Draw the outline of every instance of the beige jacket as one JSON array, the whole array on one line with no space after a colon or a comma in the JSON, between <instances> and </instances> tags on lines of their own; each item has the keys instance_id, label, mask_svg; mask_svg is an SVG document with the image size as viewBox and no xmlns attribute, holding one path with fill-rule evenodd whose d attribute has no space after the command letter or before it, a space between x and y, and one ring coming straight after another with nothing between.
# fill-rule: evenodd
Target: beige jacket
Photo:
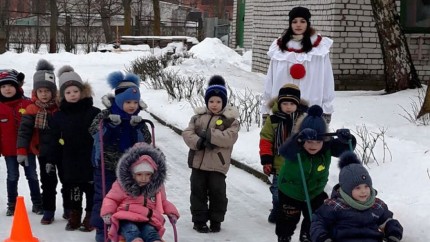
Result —
<instances>
[{"instance_id":1,"label":"beige jacket","mask_svg":"<svg viewBox=\"0 0 430 242\"><path fill-rule=\"evenodd\" d=\"M191 119L187 128L183 131L182 135L185 142L190 149L188 159L188 163L189 167L208 171L214 171L226 174L230 166L230 162L233 145L237 140L240 127L238 119L239 115L238 109L228 104L221 114L213 114L205 107L199 107L194 110L196 114ZM207 141L214 147L210 147L211 145L206 145L205 149L198 150L197 143L200 138L198 134L205 130L207 131Z\"/></svg>"}]
</instances>

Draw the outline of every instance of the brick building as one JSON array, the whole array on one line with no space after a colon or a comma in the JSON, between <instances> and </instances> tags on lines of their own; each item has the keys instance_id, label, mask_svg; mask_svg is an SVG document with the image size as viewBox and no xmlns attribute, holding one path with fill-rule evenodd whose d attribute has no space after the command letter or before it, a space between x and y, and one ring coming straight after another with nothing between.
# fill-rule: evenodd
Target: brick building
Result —
<instances>
[{"instance_id":1,"label":"brick building","mask_svg":"<svg viewBox=\"0 0 430 242\"><path fill-rule=\"evenodd\" d=\"M288 13L294 6L303 6L310 9L312 15L311 24L318 32L333 39L334 43L332 47L331 57L337 90L374 89L385 88L383 60L373 16L370 0L309 0L305 1L283 0L235 0L234 21L236 21L237 11L237 1L245 2L245 9L243 43L244 49L253 49L253 62L252 67L253 71L264 73L267 71L269 60L266 54L269 46L275 38L279 37L288 25ZM396 0L402 17L402 22L405 26L408 33L406 34L415 67L421 80L426 82L430 81L430 0L410 0L404 1ZM236 26L232 28L231 47L236 47Z\"/></svg>"}]
</instances>

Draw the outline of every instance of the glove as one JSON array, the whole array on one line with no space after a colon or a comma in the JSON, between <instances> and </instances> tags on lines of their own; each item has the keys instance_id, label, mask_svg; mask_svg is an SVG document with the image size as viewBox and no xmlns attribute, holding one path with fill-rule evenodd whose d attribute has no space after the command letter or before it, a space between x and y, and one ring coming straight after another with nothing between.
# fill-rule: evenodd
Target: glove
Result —
<instances>
[{"instance_id":1,"label":"glove","mask_svg":"<svg viewBox=\"0 0 430 242\"><path fill-rule=\"evenodd\" d=\"M142 120L142 117L137 115L133 115L132 117L131 115L130 124L131 126L135 126L139 124Z\"/></svg>"},{"instance_id":2,"label":"glove","mask_svg":"<svg viewBox=\"0 0 430 242\"><path fill-rule=\"evenodd\" d=\"M112 215L111 214L107 214L102 216L103 221L106 225L110 225L111 223L111 219Z\"/></svg>"},{"instance_id":3,"label":"glove","mask_svg":"<svg viewBox=\"0 0 430 242\"><path fill-rule=\"evenodd\" d=\"M50 163L46 163L45 168L47 174L51 176L56 175L56 169L54 164Z\"/></svg>"},{"instance_id":4,"label":"glove","mask_svg":"<svg viewBox=\"0 0 430 242\"><path fill-rule=\"evenodd\" d=\"M17 155L17 161L19 164L25 166L23 165L28 166L28 157L25 155Z\"/></svg>"},{"instance_id":5,"label":"glove","mask_svg":"<svg viewBox=\"0 0 430 242\"><path fill-rule=\"evenodd\" d=\"M272 170L272 165L270 164L265 164L264 166L263 164L263 168L264 174L265 174L269 176L271 174Z\"/></svg>"},{"instance_id":6,"label":"glove","mask_svg":"<svg viewBox=\"0 0 430 242\"><path fill-rule=\"evenodd\" d=\"M177 216L173 214L168 214L170 215L167 215L171 224L176 224L176 223L178 219L178 217Z\"/></svg>"},{"instance_id":7,"label":"glove","mask_svg":"<svg viewBox=\"0 0 430 242\"><path fill-rule=\"evenodd\" d=\"M339 129L335 131L339 141L343 143L348 144L349 142L352 138L352 136L349 129Z\"/></svg>"},{"instance_id":8,"label":"glove","mask_svg":"<svg viewBox=\"0 0 430 242\"><path fill-rule=\"evenodd\" d=\"M262 125L264 126L266 119L271 115L267 114L263 114L262 117Z\"/></svg>"},{"instance_id":9,"label":"glove","mask_svg":"<svg viewBox=\"0 0 430 242\"><path fill-rule=\"evenodd\" d=\"M199 138L199 140L197 142L196 147L198 150L202 150L205 149L205 139L203 138Z\"/></svg>"},{"instance_id":10,"label":"glove","mask_svg":"<svg viewBox=\"0 0 430 242\"><path fill-rule=\"evenodd\" d=\"M303 143L308 140L318 140L318 135L316 131L316 130L309 128L305 128L299 133L297 138L297 142L302 143Z\"/></svg>"},{"instance_id":11,"label":"glove","mask_svg":"<svg viewBox=\"0 0 430 242\"><path fill-rule=\"evenodd\" d=\"M390 236L387 238L387 242L398 242L401 240L399 239L394 236Z\"/></svg>"},{"instance_id":12,"label":"glove","mask_svg":"<svg viewBox=\"0 0 430 242\"><path fill-rule=\"evenodd\" d=\"M112 125L116 126L120 124L121 123L121 119L120 115L115 114L111 114L108 116Z\"/></svg>"}]
</instances>

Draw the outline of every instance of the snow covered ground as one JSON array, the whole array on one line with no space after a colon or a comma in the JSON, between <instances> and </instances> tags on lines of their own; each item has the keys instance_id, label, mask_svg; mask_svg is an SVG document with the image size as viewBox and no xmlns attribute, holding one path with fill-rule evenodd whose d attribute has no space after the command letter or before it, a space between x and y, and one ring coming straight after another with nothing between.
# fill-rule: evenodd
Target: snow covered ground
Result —
<instances>
[{"instance_id":1,"label":"snow covered ground","mask_svg":"<svg viewBox=\"0 0 430 242\"><path fill-rule=\"evenodd\" d=\"M410 109L411 102L417 100L418 90L408 90L390 95L382 95L382 91L372 92L366 91L336 92L335 107L331 128L349 128L354 131L364 124L370 132L377 132L381 129L386 129L385 141L391 152L392 158L382 162L383 153L380 147L374 150L379 163L369 163L368 168L380 198L384 200L404 227L404 241L415 242L423 242L430 241L429 224L428 220L430 213L430 179L428 171L430 167L430 126L415 126L402 117L405 113L402 108ZM171 130L156 123L156 143L167 155L169 168L168 172L169 176L166 186L169 199L177 206L182 216L178 223L179 241L186 242L192 241L217 242L225 241L244 242L276 241L273 225L267 223L267 216L271 206L268 185L247 173L232 167L228 174L227 185L229 201L228 211L220 233L216 234L200 234L193 231L189 209L189 170L186 163L187 148L180 137ZM135 58L152 53L158 54L165 50L156 49L151 51L131 51L119 53L95 53L76 55L68 53L50 54L13 53L9 52L0 55L0 68L14 68L26 74L25 93L29 95L32 85L31 77L34 73L37 61L41 58L45 58L54 64L57 70L63 65L69 64L86 80L90 81L95 93L95 105L102 108L100 97L111 91L106 82L106 75L113 71L126 69ZM249 53L241 56L214 39L207 39L191 49L197 58L188 60L181 65L170 68L186 75L202 75L208 78L215 74L223 75L230 86L235 90L243 90L247 88L257 93L262 92L264 75L251 72L249 66L251 62ZM148 110L169 123L181 129L186 127L193 111L188 103L184 102L169 101L164 90L148 90L142 86L141 92L144 100L149 106ZM94 233L70 232L64 230L66 221L61 218L62 210L57 210L56 221L51 225L43 225L39 223L40 217L29 212L29 216L34 236L43 241L94 241ZM248 133L243 128L233 151L233 158L261 171L258 152L259 129L256 125ZM0 198L0 239L9 238L13 218L4 216L7 200L6 195ZM327 193L338 182L337 160L333 159ZM19 193L25 197L27 211L31 211L31 204L24 176L19 182ZM0 191L6 194L6 168L4 162L0 162ZM167 224L166 241L173 241L172 229ZM142 113L143 117L150 118L149 114ZM57 204L61 208L60 195Z\"/></svg>"}]
</instances>

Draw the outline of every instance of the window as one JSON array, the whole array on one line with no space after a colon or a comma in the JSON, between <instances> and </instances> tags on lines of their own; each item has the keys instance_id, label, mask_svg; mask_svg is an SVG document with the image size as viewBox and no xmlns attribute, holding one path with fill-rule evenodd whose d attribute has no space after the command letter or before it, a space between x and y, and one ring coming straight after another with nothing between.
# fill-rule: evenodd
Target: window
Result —
<instances>
[{"instance_id":1,"label":"window","mask_svg":"<svg viewBox=\"0 0 430 242\"><path fill-rule=\"evenodd\" d=\"M410 32L419 33L430 33L430 0L401 0L401 20L402 24L407 32L412 33Z\"/></svg>"}]
</instances>

